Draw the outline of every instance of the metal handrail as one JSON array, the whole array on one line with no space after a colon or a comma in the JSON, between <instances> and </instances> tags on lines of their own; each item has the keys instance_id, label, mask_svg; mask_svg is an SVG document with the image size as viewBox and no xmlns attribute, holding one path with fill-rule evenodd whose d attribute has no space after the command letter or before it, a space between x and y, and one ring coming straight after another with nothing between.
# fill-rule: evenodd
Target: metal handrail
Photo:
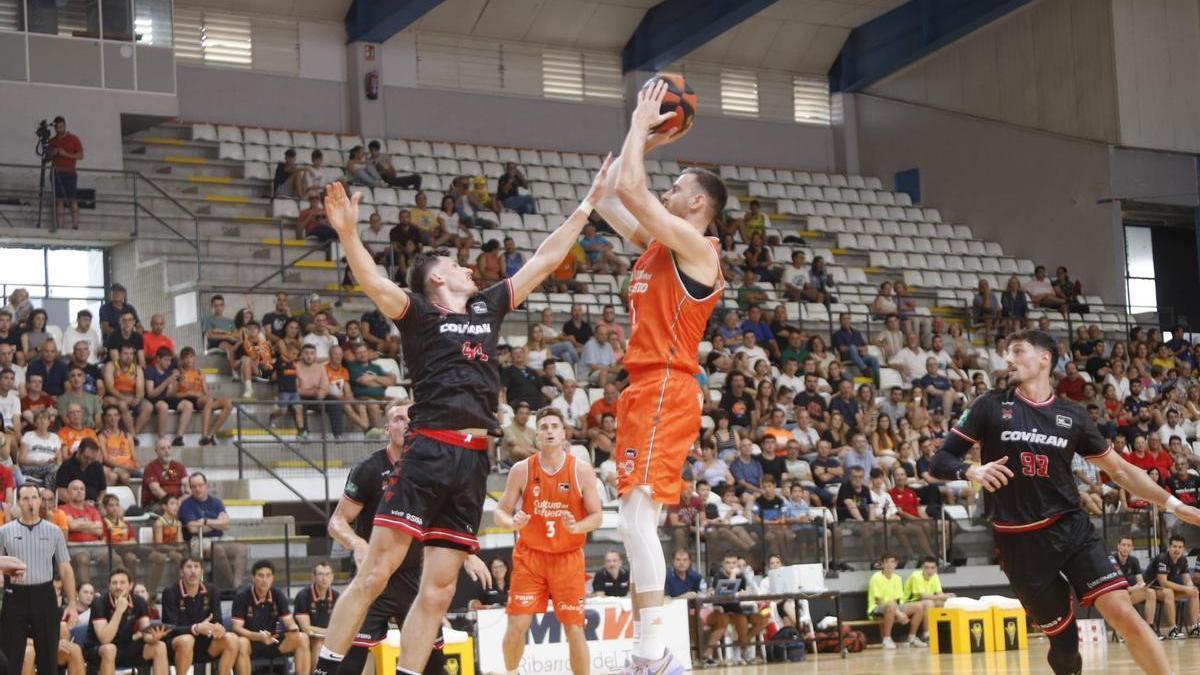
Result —
<instances>
[{"instance_id":1,"label":"metal handrail","mask_svg":"<svg viewBox=\"0 0 1200 675\"><path fill-rule=\"evenodd\" d=\"M290 442L281 437L269 424L265 424L256 416L245 409L245 404L234 401L236 438L234 444L238 451L238 479L244 478L243 458L248 457L255 464L300 499L303 504L321 518L328 519L329 515L328 456L326 443L323 438L321 442L323 464L319 466L303 454ZM325 498L322 507L315 506L312 501L293 486L273 469L265 464L244 446L248 444L242 437L242 420L243 414L258 428L266 431L275 442L323 477ZM254 405L279 405L282 401L265 401L255 400Z\"/></svg>"}]
</instances>

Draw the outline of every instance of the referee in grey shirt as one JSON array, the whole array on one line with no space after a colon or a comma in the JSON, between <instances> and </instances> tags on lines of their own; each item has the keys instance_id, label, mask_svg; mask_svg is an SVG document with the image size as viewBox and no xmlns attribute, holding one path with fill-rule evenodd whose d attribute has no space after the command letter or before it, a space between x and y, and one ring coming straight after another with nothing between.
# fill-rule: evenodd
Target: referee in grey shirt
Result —
<instances>
[{"instance_id":1,"label":"referee in grey shirt","mask_svg":"<svg viewBox=\"0 0 1200 675\"><path fill-rule=\"evenodd\" d=\"M60 622L63 617L54 592L52 582L56 568L62 580L64 598L75 598L75 582L65 539L59 527L41 518L41 491L36 485L24 484L17 489L17 499L20 512L19 519L0 527L0 556L12 556L24 564L24 569L14 573L6 570L3 606L0 610L0 647L9 660L9 673L20 673L24 665L26 638L33 638L35 661L38 673L58 673L57 654L60 632ZM74 603L68 605L67 613L75 614Z\"/></svg>"}]
</instances>

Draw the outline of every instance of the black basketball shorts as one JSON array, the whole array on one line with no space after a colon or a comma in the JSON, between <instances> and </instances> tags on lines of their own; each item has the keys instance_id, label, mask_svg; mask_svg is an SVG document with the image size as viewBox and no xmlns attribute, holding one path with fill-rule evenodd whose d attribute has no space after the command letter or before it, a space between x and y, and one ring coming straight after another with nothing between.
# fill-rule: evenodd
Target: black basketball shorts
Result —
<instances>
[{"instance_id":1,"label":"black basketball shorts","mask_svg":"<svg viewBox=\"0 0 1200 675\"><path fill-rule=\"evenodd\" d=\"M1055 636L1074 622L1072 591L1084 607L1091 605L1099 596L1128 586L1126 579L1110 560L1102 541L1086 515L1078 510L1063 515L1047 526L1033 531L994 534L997 557L1017 597L1033 619L1047 636Z\"/></svg>"},{"instance_id":2,"label":"black basketball shorts","mask_svg":"<svg viewBox=\"0 0 1200 675\"><path fill-rule=\"evenodd\" d=\"M386 487L374 520L374 526L396 529L407 533L429 546L452 548L474 553L479 550L477 534L481 520L489 465L486 436L468 436L453 431L423 430L409 431L397 468Z\"/></svg>"}]
</instances>

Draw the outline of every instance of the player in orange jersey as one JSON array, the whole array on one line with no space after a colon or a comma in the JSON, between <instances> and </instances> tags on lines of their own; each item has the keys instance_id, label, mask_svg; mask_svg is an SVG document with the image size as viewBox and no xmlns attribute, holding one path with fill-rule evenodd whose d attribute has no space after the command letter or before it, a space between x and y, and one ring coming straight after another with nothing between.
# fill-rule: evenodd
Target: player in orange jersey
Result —
<instances>
[{"instance_id":1,"label":"player in orange jersey","mask_svg":"<svg viewBox=\"0 0 1200 675\"><path fill-rule=\"evenodd\" d=\"M537 454L517 463L508 474L505 490L494 513L495 522L501 527L510 527L519 533L513 556L513 570L507 608L508 622L503 644L506 671L510 675L516 675L533 615L545 611L549 600L553 600L556 617L566 630L572 672L577 675L589 673L589 652L584 632L585 571L583 549L588 532L600 526L602 515L595 471L588 463L579 461L569 453L563 417L557 409L546 407L537 413Z\"/></svg>"},{"instance_id":2,"label":"player in orange jersey","mask_svg":"<svg viewBox=\"0 0 1200 675\"><path fill-rule=\"evenodd\" d=\"M618 468L620 503L619 529L629 557L632 593L637 610L634 652L624 672L672 675L684 670L666 648L663 637L665 561L656 531L662 506L678 503L681 491L681 472L687 453L699 435L702 392L694 377L698 371L697 351L709 318L724 289L717 240L704 234L721 214L728 196L721 178L704 169L687 168L659 199L648 190L644 161L645 151L677 139L651 131L671 116L660 113L666 82L642 88L620 158L609 171L617 199L603 199L596 205L602 216L628 241L645 249L633 268L629 286L630 338L624 362L630 380L618 403L617 439L613 454Z\"/></svg>"}]
</instances>

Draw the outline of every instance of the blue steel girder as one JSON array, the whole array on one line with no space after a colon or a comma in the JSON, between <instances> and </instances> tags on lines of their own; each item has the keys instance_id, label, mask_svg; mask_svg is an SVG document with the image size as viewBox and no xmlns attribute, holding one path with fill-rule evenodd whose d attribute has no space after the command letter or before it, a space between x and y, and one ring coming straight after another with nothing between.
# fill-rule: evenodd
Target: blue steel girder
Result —
<instances>
[{"instance_id":1,"label":"blue steel girder","mask_svg":"<svg viewBox=\"0 0 1200 675\"><path fill-rule=\"evenodd\" d=\"M357 41L376 43L381 43L419 19L429 11L441 3L441 0L353 0L344 19L348 43Z\"/></svg>"},{"instance_id":2,"label":"blue steel girder","mask_svg":"<svg viewBox=\"0 0 1200 675\"><path fill-rule=\"evenodd\" d=\"M622 65L624 73L634 70L658 70L672 63L772 4L778 0L664 0L648 10L622 51Z\"/></svg>"}]
</instances>

